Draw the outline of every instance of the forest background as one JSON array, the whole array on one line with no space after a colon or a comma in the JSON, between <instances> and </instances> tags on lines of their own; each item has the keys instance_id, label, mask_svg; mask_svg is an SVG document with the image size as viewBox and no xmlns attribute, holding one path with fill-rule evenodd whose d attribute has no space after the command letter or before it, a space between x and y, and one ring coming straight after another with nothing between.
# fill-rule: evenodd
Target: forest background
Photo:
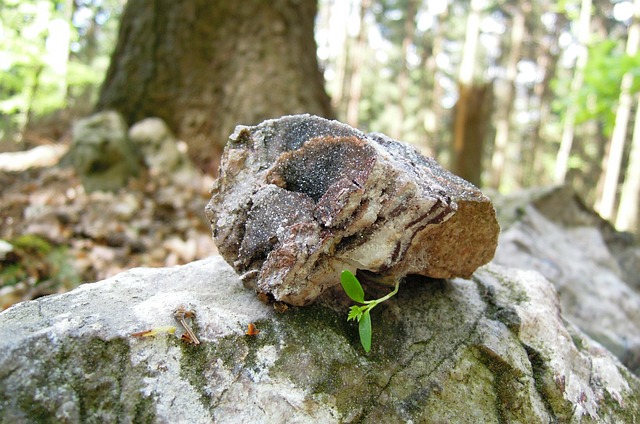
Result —
<instances>
[{"instance_id":1,"label":"forest background","mask_svg":"<svg viewBox=\"0 0 640 424\"><path fill-rule=\"evenodd\" d=\"M458 0L321 0L310 9L315 17L315 49L304 48L300 51L317 56L331 104L324 113L365 131L376 131L409 142L450 169L482 187L506 193L522 188L566 182L572 185L584 200L620 229L638 233L640 193L640 53L640 0L562 0L558 1ZM126 9L139 2L119 0L0 0L0 151L26 150L40 144L65 142L71 123L99 108L114 106L104 92L116 56L119 25ZM224 117L210 116L223 122L221 134L231 134L234 124L254 124L270 115L269 109L256 118L234 113ZM230 7L227 3L209 2L211 9ZM274 9L287 7L286 1L274 2ZM228 51L224 59L243 52ZM254 2L239 2L238 9ZM172 128L180 136L185 136L179 128ZM254 13L247 7L250 20Z\"/></svg>"}]
</instances>

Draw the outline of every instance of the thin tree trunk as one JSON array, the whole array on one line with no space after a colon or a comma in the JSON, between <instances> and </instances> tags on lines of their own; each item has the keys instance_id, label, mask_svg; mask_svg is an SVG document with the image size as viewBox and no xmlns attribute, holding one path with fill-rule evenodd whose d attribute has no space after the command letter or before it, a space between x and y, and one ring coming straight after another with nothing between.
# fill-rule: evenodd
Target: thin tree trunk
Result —
<instances>
[{"instance_id":1,"label":"thin tree trunk","mask_svg":"<svg viewBox=\"0 0 640 424\"><path fill-rule=\"evenodd\" d=\"M398 110L398 119L393 127L391 136L399 140L404 139L404 127L406 115L406 106L405 102L409 87L410 79L407 57L410 46L414 44L416 8L417 6L415 0L408 0L404 26L404 34L402 42L401 57L401 65L398 77L398 102L397 106Z\"/></svg>"},{"instance_id":2,"label":"thin tree trunk","mask_svg":"<svg viewBox=\"0 0 640 424\"><path fill-rule=\"evenodd\" d=\"M582 0L578 28L579 51L573 78L570 89L572 98L576 97L583 84L584 76L584 71L588 58L588 52L587 45L590 35L590 25L592 2L591 0ZM557 156L554 177L556 183L563 183L565 179L574 136L576 115L578 106L572 103L568 107L566 111L560 147Z\"/></svg>"},{"instance_id":3,"label":"thin tree trunk","mask_svg":"<svg viewBox=\"0 0 640 424\"><path fill-rule=\"evenodd\" d=\"M481 9L484 2L480 0L472 0L467 21L466 33L458 79L458 85L459 97L455 107L453 150L453 172L475 184L480 185L483 134L478 133L470 126L473 110L470 102L477 100L478 87L474 87L473 82L478 40L480 31ZM477 157L469 157L472 152L479 153Z\"/></svg>"},{"instance_id":4,"label":"thin tree trunk","mask_svg":"<svg viewBox=\"0 0 640 424\"><path fill-rule=\"evenodd\" d=\"M598 211L603 218L608 219L613 218L621 165L624 151L624 146L627 134L627 128L632 106L632 98L631 89L634 77L632 73L628 72L623 77L621 84L621 89L618 108L616 114L615 122L610 144L609 154L604 171L604 181L603 185L602 196L598 205ZM630 28L627 41L626 52L628 56L635 56L638 51L640 40L640 24L637 19L640 19L640 0L635 0L634 5L634 22Z\"/></svg>"},{"instance_id":5,"label":"thin tree trunk","mask_svg":"<svg viewBox=\"0 0 640 424\"><path fill-rule=\"evenodd\" d=\"M332 85L333 86L331 100L331 104L336 111L341 107L344 97L344 90L348 79L347 72L349 52L350 52L348 36L348 28L349 20L348 17L340 19L341 26L339 30L341 44L344 47L340 49L336 62L335 78ZM335 13L336 4L342 0L336 0L331 6L332 14ZM330 16L330 21L334 22L334 16ZM350 5L348 9L352 9Z\"/></svg>"},{"instance_id":6,"label":"thin tree trunk","mask_svg":"<svg viewBox=\"0 0 640 424\"><path fill-rule=\"evenodd\" d=\"M496 133L491 164L491 186L497 189L500 188L501 182L505 169L505 163L506 153L510 137L511 116L515 95L515 82L518 71L517 66L522 54L522 48L525 31L525 12L522 10L527 10L531 7L528 3L524 3L523 5L513 8L513 18L511 36L511 44L506 69L506 80L504 83L504 92L501 99L497 113L496 126Z\"/></svg>"},{"instance_id":7,"label":"thin tree trunk","mask_svg":"<svg viewBox=\"0 0 640 424\"><path fill-rule=\"evenodd\" d=\"M538 118L534 126L530 156L525 174L528 180L525 180L525 186L529 186L533 184L550 184L553 180L553 175L545 172L544 161L540 156L546 152L544 140L548 138L544 132L545 124L550 121L551 111L551 103L553 100L553 92L551 89L551 82L555 75L559 56L558 41L560 33L560 29L565 25L564 15L556 14L556 25L553 33L549 34L551 42L542 44L537 55L537 66L544 71L544 78L534 86L534 92L539 101L538 110ZM544 36L540 36L539 39L544 39Z\"/></svg>"},{"instance_id":8,"label":"thin tree trunk","mask_svg":"<svg viewBox=\"0 0 640 424\"><path fill-rule=\"evenodd\" d=\"M619 230L630 231L640 234L640 224L639 220L640 208L640 107L636 107L636 111L632 142L626 173L620 196L620 202L616 219L616 226ZM640 104L640 96L636 96L637 104Z\"/></svg>"},{"instance_id":9,"label":"thin tree trunk","mask_svg":"<svg viewBox=\"0 0 640 424\"><path fill-rule=\"evenodd\" d=\"M359 109L361 97L362 85L362 69L365 57L366 42L367 42L365 17L371 0L360 0L360 6L359 27L358 34L356 38L355 50L351 56L352 61L351 72L351 76L349 86L349 96L347 106L347 123L357 128L359 124Z\"/></svg>"},{"instance_id":10,"label":"thin tree trunk","mask_svg":"<svg viewBox=\"0 0 640 424\"><path fill-rule=\"evenodd\" d=\"M423 63L425 63L425 74L431 79L429 84L427 84L419 91L423 98L420 103L425 112L423 124L427 137L422 146L423 150L428 150L432 156L441 156L437 154L446 151L448 146L444 137L439 136L440 127L447 127L441 124L445 121L445 112L441 104L441 100L444 96L444 90L439 81L440 72L437 63L437 57L443 52L444 38L444 30L446 21L448 14L448 1L442 13L438 15L436 26L432 32L432 48L430 52L425 51L423 58ZM442 161L442 157L437 158Z\"/></svg>"}]
</instances>

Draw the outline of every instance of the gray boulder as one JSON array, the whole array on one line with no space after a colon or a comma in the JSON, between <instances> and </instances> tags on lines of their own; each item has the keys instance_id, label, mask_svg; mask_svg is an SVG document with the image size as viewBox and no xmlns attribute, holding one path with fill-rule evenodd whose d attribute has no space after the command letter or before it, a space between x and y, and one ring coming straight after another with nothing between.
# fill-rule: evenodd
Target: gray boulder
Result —
<instances>
[{"instance_id":1,"label":"gray boulder","mask_svg":"<svg viewBox=\"0 0 640 424\"><path fill-rule=\"evenodd\" d=\"M553 283L558 292L564 316L612 352L630 369L640 376L640 272L640 248L629 234L617 233L611 225L585 206L569 186L560 186L523 192L505 199L496 198L502 215L503 227L494 262L502 265L538 271Z\"/></svg>"},{"instance_id":2,"label":"gray boulder","mask_svg":"<svg viewBox=\"0 0 640 424\"><path fill-rule=\"evenodd\" d=\"M78 121L73 128L73 139L68 155L64 162L73 165L84 187L87 192L100 191L115 191L125 186L129 178L137 176L141 170L142 162L136 147L130 140L127 134L128 128L123 118L116 111L104 111Z\"/></svg>"},{"instance_id":3,"label":"gray boulder","mask_svg":"<svg viewBox=\"0 0 640 424\"><path fill-rule=\"evenodd\" d=\"M176 268L134 269L97 283L83 285L73 291L18 304L0 314L0 422L180 422L203 423L274 422L528 422L637 422L640 418L640 381L603 347L563 319L554 287L538 273L488 265L478 270L471 279L431 280L418 276L403 283L397 296L373 310L373 349L366 355L359 344L356 326L346 320L348 303L340 291L327 290L315 305L279 312L260 302L219 255ZM200 344L185 336L173 313L180 307L192 312L191 325ZM246 335L248 323L256 324L259 334ZM177 327L176 335L166 331L173 326Z\"/></svg>"},{"instance_id":4,"label":"gray boulder","mask_svg":"<svg viewBox=\"0 0 640 424\"><path fill-rule=\"evenodd\" d=\"M178 141L162 118L147 118L131 126L129 133L129 137L141 153L150 175L153 179L163 178L169 180L174 184L181 185L187 185L191 183L198 177L196 168L186 154L186 144Z\"/></svg>"}]
</instances>

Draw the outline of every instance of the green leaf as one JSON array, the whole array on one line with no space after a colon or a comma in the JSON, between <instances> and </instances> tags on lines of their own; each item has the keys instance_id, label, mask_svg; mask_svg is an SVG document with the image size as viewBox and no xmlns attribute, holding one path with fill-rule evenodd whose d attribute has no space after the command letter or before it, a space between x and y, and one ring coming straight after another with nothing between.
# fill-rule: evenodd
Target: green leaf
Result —
<instances>
[{"instance_id":1,"label":"green leaf","mask_svg":"<svg viewBox=\"0 0 640 424\"><path fill-rule=\"evenodd\" d=\"M354 320L360 321L361 318L363 313L361 308L355 305L350 308L350 310L348 316L347 321Z\"/></svg>"},{"instance_id":2,"label":"green leaf","mask_svg":"<svg viewBox=\"0 0 640 424\"><path fill-rule=\"evenodd\" d=\"M360 303L364 303L364 292L362 287L357 278L348 270L344 270L341 274L340 280L343 288L347 295L353 300Z\"/></svg>"},{"instance_id":3,"label":"green leaf","mask_svg":"<svg viewBox=\"0 0 640 424\"><path fill-rule=\"evenodd\" d=\"M365 352L369 352L371 348L372 330L371 324L370 311L367 309L364 313L359 323L359 332L361 343L365 351Z\"/></svg>"}]
</instances>

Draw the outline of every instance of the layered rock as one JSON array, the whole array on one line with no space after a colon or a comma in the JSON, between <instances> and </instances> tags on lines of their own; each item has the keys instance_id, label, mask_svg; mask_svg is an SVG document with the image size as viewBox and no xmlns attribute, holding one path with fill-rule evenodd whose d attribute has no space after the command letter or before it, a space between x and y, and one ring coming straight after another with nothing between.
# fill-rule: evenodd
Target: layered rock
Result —
<instances>
[{"instance_id":1,"label":"layered rock","mask_svg":"<svg viewBox=\"0 0 640 424\"><path fill-rule=\"evenodd\" d=\"M495 250L499 229L491 202L476 187L441 168L433 159L423 157L414 148L380 134L365 134L341 123L307 115L298 115L267 121L255 127L238 126L231 136L222 158L219 178L212 189L212 197L206 211L211 222L215 241L221 254L238 271L246 285L277 300L296 305L308 304L325 290L339 282L339 274L343 269L378 274L380 280L392 282L408 274L417 274L436 278L469 277L478 267L491 259Z\"/></svg>"}]
</instances>

